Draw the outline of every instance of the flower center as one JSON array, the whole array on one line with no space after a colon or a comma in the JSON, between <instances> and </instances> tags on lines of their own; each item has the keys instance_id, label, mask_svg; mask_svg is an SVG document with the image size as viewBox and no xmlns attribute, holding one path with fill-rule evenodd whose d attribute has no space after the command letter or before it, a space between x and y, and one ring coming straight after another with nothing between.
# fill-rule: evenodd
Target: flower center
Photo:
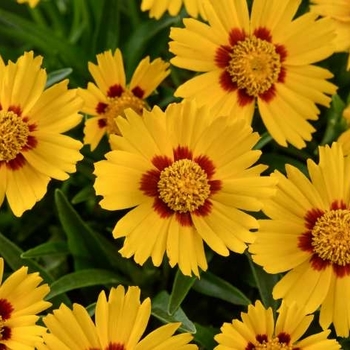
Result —
<instances>
[{"instance_id":1,"label":"flower center","mask_svg":"<svg viewBox=\"0 0 350 350\"><path fill-rule=\"evenodd\" d=\"M121 116L125 117L124 110L128 108L133 109L136 113L141 114L143 109L145 106L145 102L141 99L132 94L132 92L125 90L121 96L109 98L109 103L104 113L106 120L107 125L106 126L108 134L116 134L120 135L119 129L115 121L115 118L121 115Z\"/></svg>"},{"instance_id":2,"label":"flower center","mask_svg":"<svg viewBox=\"0 0 350 350\"><path fill-rule=\"evenodd\" d=\"M267 341L263 341L261 344L260 342L255 345L254 346L254 350L282 350L280 349L287 350L291 350L293 349L292 345L289 345L280 341L278 337L275 337L274 339Z\"/></svg>"},{"instance_id":3,"label":"flower center","mask_svg":"<svg viewBox=\"0 0 350 350\"><path fill-rule=\"evenodd\" d=\"M227 68L233 82L237 84L238 89L244 89L248 95L256 97L261 94L269 90L278 79L281 68L281 60L280 56L276 51L275 46L269 42L252 36L234 45L230 55L231 59Z\"/></svg>"},{"instance_id":4,"label":"flower center","mask_svg":"<svg viewBox=\"0 0 350 350\"><path fill-rule=\"evenodd\" d=\"M350 210L346 209L338 209L334 210L330 210L318 218L312 230L312 244L314 252L321 258L338 265L344 266L350 263Z\"/></svg>"},{"instance_id":5,"label":"flower center","mask_svg":"<svg viewBox=\"0 0 350 350\"><path fill-rule=\"evenodd\" d=\"M191 212L203 205L210 194L210 187L206 172L195 162L188 159L183 159L176 161L161 172L158 187L159 197L167 204L170 209L182 213Z\"/></svg>"},{"instance_id":6,"label":"flower center","mask_svg":"<svg viewBox=\"0 0 350 350\"><path fill-rule=\"evenodd\" d=\"M0 161L5 161L7 162L15 159L27 142L29 134L29 127L27 123L20 117L15 113L11 111L3 112L5 111L0 111Z\"/></svg>"}]
</instances>

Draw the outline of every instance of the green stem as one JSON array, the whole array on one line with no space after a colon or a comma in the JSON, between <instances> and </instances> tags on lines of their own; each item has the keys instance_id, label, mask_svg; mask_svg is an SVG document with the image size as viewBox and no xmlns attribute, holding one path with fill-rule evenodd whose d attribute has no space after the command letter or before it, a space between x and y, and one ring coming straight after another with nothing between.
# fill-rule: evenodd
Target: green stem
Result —
<instances>
[{"instance_id":1,"label":"green stem","mask_svg":"<svg viewBox=\"0 0 350 350\"><path fill-rule=\"evenodd\" d=\"M38 26L46 27L47 26L47 22L46 22L44 17L42 13L40 8L36 7L38 8L29 8L29 10L31 17Z\"/></svg>"},{"instance_id":2,"label":"green stem","mask_svg":"<svg viewBox=\"0 0 350 350\"><path fill-rule=\"evenodd\" d=\"M59 9L54 1L51 1L47 2L43 2L43 6L42 7L45 11L49 20L49 25L50 29L54 31L59 37L64 37L66 32L66 29L64 23L65 23L62 19L62 14L61 14Z\"/></svg>"},{"instance_id":3,"label":"green stem","mask_svg":"<svg viewBox=\"0 0 350 350\"><path fill-rule=\"evenodd\" d=\"M85 37L90 38L91 34L89 25L90 19L89 13L87 8L85 0L75 0L73 3L73 20L69 36L69 43L76 43L85 31Z\"/></svg>"}]
</instances>

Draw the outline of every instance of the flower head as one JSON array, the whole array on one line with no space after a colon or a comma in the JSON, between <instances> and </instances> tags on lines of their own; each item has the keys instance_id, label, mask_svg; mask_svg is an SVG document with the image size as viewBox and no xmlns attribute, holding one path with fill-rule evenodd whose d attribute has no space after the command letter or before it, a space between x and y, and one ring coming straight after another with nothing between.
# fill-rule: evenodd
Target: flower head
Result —
<instances>
[{"instance_id":1,"label":"flower head","mask_svg":"<svg viewBox=\"0 0 350 350\"><path fill-rule=\"evenodd\" d=\"M42 279L37 272L28 274L28 267L22 267L13 273L4 281L2 281L4 270L4 260L0 257L0 350L34 349L35 344L42 341L41 337L46 328L36 325L39 318L37 314L48 308L51 304L48 302L44 301L44 297L49 293L49 288L47 284L41 285Z\"/></svg>"},{"instance_id":2,"label":"flower head","mask_svg":"<svg viewBox=\"0 0 350 350\"><path fill-rule=\"evenodd\" d=\"M176 16L180 11L183 4L187 12L191 17L198 17L199 15L204 19L206 19L204 9L203 0L142 0L141 7L141 11L149 11L149 16L158 20L163 16L166 11L172 16Z\"/></svg>"},{"instance_id":3,"label":"flower head","mask_svg":"<svg viewBox=\"0 0 350 350\"><path fill-rule=\"evenodd\" d=\"M253 0L251 15L249 15L247 0L209 0L206 12L209 25L194 19L184 19L185 28L171 28L170 51L176 55L170 62L176 66L201 73L183 84L176 90L175 95L184 98L195 97L200 105L206 104L212 106L214 114L231 113L235 116L243 116L250 122L257 102L260 115L271 136L281 145L287 146L287 142L298 148L305 147L305 141L310 141L314 128L307 120L317 120L319 112L316 103L329 107L330 99L329 94L333 94L336 90L335 86L326 80L333 76L330 72L313 64L331 55L334 50L331 44L334 33L329 19L316 20L313 14L307 13L294 20L300 1L296 0Z\"/></svg>"},{"instance_id":4,"label":"flower head","mask_svg":"<svg viewBox=\"0 0 350 350\"><path fill-rule=\"evenodd\" d=\"M152 61L147 57L142 60L137 67L128 86L126 83L126 79L121 51L118 48L113 55L110 50L98 55L97 56L97 65L89 62L89 70L95 81L96 85L90 82L86 89L79 89L79 94L84 100L82 111L93 117L87 119L85 123L84 134L85 134L84 143L91 145L91 150L95 149L105 134L119 134L118 128L115 122L116 117L120 115L124 116L124 110L131 107L135 112L142 114L143 108L147 108L146 98L151 94L166 77L170 72L168 69L169 64L159 58Z\"/></svg>"},{"instance_id":5,"label":"flower head","mask_svg":"<svg viewBox=\"0 0 350 350\"><path fill-rule=\"evenodd\" d=\"M275 198L265 201L263 211L271 219L259 220L260 226L256 241L248 248L253 255L253 261L262 266L267 272L272 273L288 272L275 286L273 292L274 298L283 298L288 304L295 300L300 305L304 305L307 312L314 312L321 304L320 315L320 324L325 329L333 322L338 336L348 336L350 327L350 302L348 295L350 288L350 170L350 157L344 157L340 144L335 143L331 146L319 147L319 162L317 166L312 160L308 161L309 180L299 169L289 165L286 166L286 176L276 171L272 176L278 179L278 188Z\"/></svg>"},{"instance_id":6,"label":"flower head","mask_svg":"<svg viewBox=\"0 0 350 350\"><path fill-rule=\"evenodd\" d=\"M261 302L257 301L254 305L248 305L248 313L242 313L241 316L242 321L233 319L232 323L224 323L221 329L221 333L215 336L215 340L220 344L214 350L264 350L268 349L275 350L297 350L320 349L335 350L340 349L340 345L334 339L327 339L330 331L325 331L315 334L310 335L300 340L300 339L307 330L313 318L313 315L307 315L303 309L294 304L289 307L283 302L279 310L279 314L275 322L271 308L265 309Z\"/></svg>"},{"instance_id":7,"label":"flower head","mask_svg":"<svg viewBox=\"0 0 350 350\"><path fill-rule=\"evenodd\" d=\"M43 336L44 344L38 344L38 350L85 350L89 349L98 350L126 350L130 349L139 350L167 349L178 350L196 350L197 346L189 343L193 337L189 334L185 333L174 335L180 324L176 323L162 326L148 334L144 339L140 340L146 329L151 312L151 303L149 298L140 303L140 289L136 287L129 287L126 293L121 285L116 288L112 288L107 299L104 291L100 293L96 304L95 317L94 323L85 308L78 304L74 304L72 310L63 304L51 314L44 317L44 322L50 332Z\"/></svg>"},{"instance_id":8,"label":"flower head","mask_svg":"<svg viewBox=\"0 0 350 350\"><path fill-rule=\"evenodd\" d=\"M336 46L335 48L337 52L350 52L350 5L349 1L345 0L311 0L310 11L322 16L331 18L333 20L336 32L336 37L334 42ZM350 68L350 58L349 56L347 67L348 71Z\"/></svg>"},{"instance_id":9,"label":"flower head","mask_svg":"<svg viewBox=\"0 0 350 350\"><path fill-rule=\"evenodd\" d=\"M80 142L62 134L75 126L82 120L78 112L81 106L81 101L77 96L75 90L68 90L66 80L52 86L45 90L47 76L45 70L41 68L42 56L33 57L33 52L27 52L18 59L16 63L10 62L5 66L1 60L0 65L0 205L2 204L5 196L15 216L21 216L24 211L31 208L45 195L49 179L67 180L68 174L76 171L76 162L83 158L79 151L82 146Z\"/></svg>"},{"instance_id":10,"label":"flower head","mask_svg":"<svg viewBox=\"0 0 350 350\"><path fill-rule=\"evenodd\" d=\"M262 165L253 166L262 152L252 149L259 137L243 119L224 118L211 119L208 107L197 108L194 101L169 105L164 113L157 106L151 111L144 111L143 119L130 109L125 112L126 118L118 118L117 123L122 135L110 138L116 150L107 153L106 159L96 163L94 172L97 177L94 186L97 194L104 196L99 205L108 210L132 208L116 225L113 231L114 238L125 237L124 246L120 251L123 256L128 258L134 255L135 262L142 264L150 257L156 267L161 264L165 252L172 267L178 264L184 275L199 274L198 268L207 269L203 242L220 255L227 256L230 250L241 253L246 249L246 243L252 242L255 236L250 230L258 228L256 219L244 211L259 211L261 207L259 199L274 194L273 183L269 177L261 177L261 173L266 167Z\"/></svg>"}]
</instances>

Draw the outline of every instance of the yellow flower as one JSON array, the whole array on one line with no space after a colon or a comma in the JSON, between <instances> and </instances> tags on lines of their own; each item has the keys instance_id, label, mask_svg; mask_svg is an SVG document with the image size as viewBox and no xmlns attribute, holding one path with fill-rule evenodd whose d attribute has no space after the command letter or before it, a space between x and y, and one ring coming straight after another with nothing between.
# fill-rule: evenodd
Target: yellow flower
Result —
<instances>
[{"instance_id":1,"label":"yellow flower","mask_svg":"<svg viewBox=\"0 0 350 350\"><path fill-rule=\"evenodd\" d=\"M6 195L7 200L15 216L21 216L25 210L30 209L45 195L50 178L61 180L67 180L68 174L76 171L76 162L83 158L79 151L82 146L80 142L62 134L75 126L82 120L78 112L81 106L81 101L77 96L76 91L67 89L68 81L66 80L52 86L44 91L47 78L45 70L41 68L42 56L33 57L33 52L27 52L18 59L16 63L10 62L5 66L1 59L0 66L0 204L2 204Z\"/></svg>"},{"instance_id":2,"label":"yellow flower","mask_svg":"<svg viewBox=\"0 0 350 350\"><path fill-rule=\"evenodd\" d=\"M4 281L2 281L4 270L4 260L0 257L0 349L5 350L34 349L34 345L38 342L43 342L41 337L45 332L45 328L35 324L39 318L37 314L48 308L51 304L48 302L44 301L44 297L49 293L49 288L46 284L38 286L43 281L37 272L28 274L28 267L22 267L13 273Z\"/></svg>"},{"instance_id":3,"label":"yellow flower","mask_svg":"<svg viewBox=\"0 0 350 350\"><path fill-rule=\"evenodd\" d=\"M95 324L91 319L85 308L78 304L74 304L72 310L63 304L51 314L47 315L43 320L49 331L43 336L45 344L38 344L38 350L118 350L164 350L168 349L177 350L197 350L197 346L189 343L193 337L189 334L185 333L174 335L181 323L167 324L156 329L140 340L147 327L151 312L151 303L149 298L140 303L140 288L130 286L125 294L123 285L116 288L112 288L107 299L104 290L100 294L97 301L95 313Z\"/></svg>"},{"instance_id":4,"label":"yellow flower","mask_svg":"<svg viewBox=\"0 0 350 350\"><path fill-rule=\"evenodd\" d=\"M122 55L118 48L113 55L110 50L98 55L97 56L97 65L89 62L89 70L97 85L90 82L86 89L79 89L78 92L85 102L82 109L83 112L93 117L86 120L84 131L85 136L84 141L85 144L90 144L91 150L95 149L101 140L105 133L110 134L120 134L115 122L115 118L120 115L124 115L125 108L131 108L136 112L142 114L142 109L147 107L145 99L151 94L166 77L170 72L168 69L169 65L159 58L152 61L147 57L140 62L132 76L130 83L126 86L126 80Z\"/></svg>"},{"instance_id":5,"label":"yellow flower","mask_svg":"<svg viewBox=\"0 0 350 350\"><path fill-rule=\"evenodd\" d=\"M312 314L307 316L303 308L298 307L294 304L288 307L282 302L276 322L274 319L273 313L271 308L265 309L261 302L257 301L254 305L248 305L248 313L241 313L241 317L242 321L233 319L232 323L224 323L221 329L221 333L215 336L215 340L220 344L214 350L265 350L270 349L276 350L280 349L287 350L318 350L322 349L329 350L335 350L340 349L340 345L334 339L327 339L330 332L329 330L310 335L301 340L300 339L307 330L313 318Z\"/></svg>"},{"instance_id":6,"label":"yellow flower","mask_svg":"<svg viewBox=\"0 0 350 350\"><path fill-rule=\"evenodd\" d=\"M332 78L331 72L312 64L331 55L334 49L331 43L334 36L330 19L315 20L315 15L308 13L294 20L300 1L296 0L254 0L250 17L246 0L210 0L206 12L209 24L190 18L184 20L185 28L171 28L170 51L176 55L170 62L176 66L201 73L178 87L174 95L185 98L195 97L200 105L211 105L214 114L231 113L236 116L243 116L250 122L257 104L260 115L271 136L282 146L287 146L287 142L298 148L305 147L305 141L310 141L315 130L308 120L317 120L319 112L316 103L329 107L330 99L329 94L334 94L337 88L325 79Z\"/></svg>"},{"instance_id":7,"label":"yellow flower","mask_svg":"<svg viewBox=\"0 0 350 350\"><path fill-rule=\"evenodd\" d=\"M314 312L321 304L320 315L320 324L325 330L333 321L337 335L348 337L350 327L350 300L348 296L350 289L350 166L350 157L344 157L341 146L334 142L332 146L319 147L319 164L317 165L310 159L307 164L310 180L298 169L290 165L286 166L287 177L276 171L272 176L278 179L278 188L276 196L272 199L265 202L263 211L271 219L259 220L260 226L256 241L248 248L253 255L253 261L262 266L268 273L277 273L289 271L275 286L273 292L274 299L284 298L288 304L295 300L300 305L305 306L307 312Z\"/></svg>"},{"instance_id":8,"label":"yellow flower","mask_svg":"<svg viewBox=\"0 0 350 350\"><path fill-rule=\"evenodd\" d=\"M336 50L338 52L348 52L349 54L350 48L350 4L348 0L311 0L310 11L322 16L331 18L334 22L336 33L337 35L335 40ZM347 65L347 69L350 70L350 56L349 56Z\"/></svg>"},{"instance_id":9,"label":"yellow flower","mask_svg":"<svg viewBox=\"0 0 350 350\"><path fill-rule=\"evenodd\" d=\"M256 219L244 211L259 211L262 207L259 199L272 195L274 191L272 179L259 176L266 167L262 165L253 166L262 152L252 149L259 137L243 119L224 118L211 118L208 107L197 108L194 101L177 104L170 104L164 113L157 106L151 111L144 110L143 118L130 109L125 111L126 119L118 117L117 122L123 136L111 136L114 150L106 154L107 159L96 163L94 172L97 177L94 186L97 194L104 196L99 205L108 210L132 208L116 225L113 231L114 238L125 237L124 244L120 251L123 256L129 258L134 255L134 260L141 265L151 256L154 266L160 266L165 252L173 268L177 263L184 275L199 274L198 267L206 271L207 265L203 242L220 255L228 256L230 250L240 253L244 251L248 242L252 242L255 236L250 230L258 228Z\"/></svg>"},{"instance_id":10,"label":"yellow flower","mask_svg":"<svg viewBox=\"0 0 350 350\"><path fill-rule=\"evenodd\" d=\"M183 4L187 12L191 17L197 17L200 15L203 19L207 18L205 16L204 5L203 0L142 0L141 7L141 11L150 11L149 16L158 20L163 16L166 11L172 16L176 16L180 11Z\"/></svg>"},{"instance_id":11,"label":"yellow flower","mask_svg":"<svg viewBox=\"0 0 350 350\"><path fill-rule=\"evenodd\" d=\"M40 0L17 0L17 3L21 4L26 3L28 3L31 8L33 8L37 6Z\"/></svg>"}]
</instances>

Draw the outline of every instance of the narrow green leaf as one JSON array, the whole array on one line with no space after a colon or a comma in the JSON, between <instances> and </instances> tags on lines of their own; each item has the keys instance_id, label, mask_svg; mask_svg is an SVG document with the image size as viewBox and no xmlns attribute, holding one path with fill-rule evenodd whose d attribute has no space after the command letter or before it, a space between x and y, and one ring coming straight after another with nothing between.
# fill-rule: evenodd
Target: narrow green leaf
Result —
<instances>
[{"instance_id":1,"label":"narrow green leaf","mask_svg":"<svg viewBox=\"0 0 350 350\"><path fill-rule=\"evenodd\" d=\"M69 42L73 43L77 43L80 38L80 47L84 47L86 39L88 39L91 47L91 38L92 32L94 28L91 24L92 23L93 15L89 10L89 6L88 1L84 0L76 0L70 3L73 17L71 26L70 27Z\"/></svg>"},{"instance_id":2,"label":"narrow green leaf","mask_svg":"<svg viewBox=\"0 0 350 350\"><path fill-rule=\"evenodd\" d=\"M196 280L197 279L196 277L192 277L184 276L178 268L176 275L175 276L174 282L170 296L169 300L168 311L170 315L174 314L178 309Z\"/></svg>"},{"instance_id":3,"label":"narrow green leaf","mask_svg":"<svg viewBox=\"0 0 350 350\"><path fill-rule=\"evenodd\" d=\"M132 23L132 27L135 28L139 26L142 22L139 9L140 9L139 2L138 0L129 0L127 3L128 9L127 7L127 11L129 15L130 22Z\"/></svg>"},{"instance_id":4,"label":"narrow green leaf","mask_svg":"<svg viewBox=\"0 0 350 350\"><path fill-rule=\"evenodd\" d=\"M67 77L73 72L72 68L63 68L65 69L61 69L48 73L48 75L46 84L46 88L47 88L61 81Z\"/></svg>"},{"instance_id":5,"label":"narrow green leaf","mask_svg":"<svg viewBox=\"0 0 350 350\"><path fill-rule=\"evenodd\" d=\"M180 322L182 323L178 330L184 332L188 332L193 334L196 333L196 328L192 321L190 321L182 309L178 308L176 312L172 316L168 312L168 308L170 296L166 291L161 291L152 301L152 315L164 323L169 323Z\"/></svg>"},{"instance_id":6,"label":"narrow green leaf","mask_svg":"<svg viewBox=\"0 0 350 350\"><path fill-rule=\"evenodd\" d=\"M86 310L90 316L91 317L93 317L95 313L96 306L96 302L95 302L91 304L86 307Z\"/></svg>"},{"instance_id":7,"label":"narrow green leaf","mask_svg":"<svg viewBox=\"0 0 350 350\"><path fill-rule=\"evenodd\" d=\"M124 258L119 253L117 248L112 242L102 235L95 232L86 224L64 196L63 192L57 189L55 193L55 197L56 205L62 226L67 235L69 249L74 258L75 269L96 268L101 268L109 270L116 270L131 277L130 278L131 282L134 276L139 275L142 270L140 266L135 264L132 260Z\"/></svg>"},{"instance_id":8,"label":"narrow green leaf","mask_svg":"<svg viewBox=\"0 0 350 350\"><path fill-rule=\"evenodd\" d=\"M67 29L66 22L62 20L62 13L58 5L57 1L43 1L40 8L42 11L43 16L47 19L47 25L43 28L44 32L46 28L47 28L53 31L58 37L63 38L67 38ZM36 8L36 10L39 10L39 8Z\"/></svg>"},{"instance_id":9,"label":"narrow green leaf","mask_svg":"<svg viewBox=\"0 0 350 350\"><path fill-rule=\"evenodd\" d=\"M45 282L49 284L54 280L52 276L48 273L46 271L42 266L33 260L29 259L24 259L20 256L24 253L20 248L3 235L0 232L0 254L4 259L6 264L11 267L12 270L16 270L24 266L28 266L29 272L38 272Z\"/></svg>"},{"instance_id":10,"label":"narrow green leaf","mask_svg":"<svg viewBox=\"0 0 350 350\"><path fill-rule=\"evenodd\" d=\"M254 147L255 150L259 150L263 148L266 145L272 141L273 139L269 133L267 131L260 136L260 138Z\"/></svg>"},{"instance_id":11,"label":"narrow green leaf","mask_svg":"<svg viewBox=\"0 0 350 350\"><path fill-rule=\"evenodd\" d=\"M285 172L285 168L286 164L290 164L296 167L305 174L307 174L307 167L304 161L301 161L297 159L297 157L288 156L271 152L270 153L266 152L261 155L260 159L261 163L265 164L269 166L269 171L272 172L273 170L277 170L283 173Z\"/></svg>"},{"instance_id":12,"label":"narrow green leaf","mask_svg":"<svg viewBox=\"0 0 350 350\"><path fill-rule=\"evenodd\" d=\"M134 70L138 62L145 56L144 51L148 43L152 41L156 35L162 32L167 32L167 30L171 25L176 23L179 19L175 17L166 17L156 21L146 21L141 23L132 33L126 43L125 47L123 51L123 55L127 64L126 66L127 76L130 76L132 71Z\"/></svg>"},{"instance_id":13,"label":"narrow green leaf","mask_svg":"<svg viewBox=\"0 0 350 350\"><path fill-rule=\"evenodd\" d=\"M20 256L24 253L20 248L0 233L0 254L4 259L6 264L11 267L11 269L15 271L23 266L28 266L29 272L38 272L45 283L49 284L53 283L54 279L42 266L35 261L31 259L24 259ZM58 307L62 303L69 305L71 301L63 294L51 301L54 307Z\"/></svg>"},{"instance_id":14,"label":"narrow green leaf","mask_svg":"<svg viewBox=\"0 0 350 350\"><path fill-rule=\"evenodd\" d=\"M8 11L0 9L0 34L5 37L7 37L12 40L18 40L37 48L52 55L54 53L60 56L61 60L68 66L72 66L73 69L84 76L87 74L87 70L85 66L81 64L81 55L78 49L62 38L57 36L54 31L47 27L43 30L42 26L36 24L29 20Z\"/></svg>"},{"instance_id":15,"label":"narrow green leaf","mask_svg":"<svg viewBox=\"0 0 350 350\"><path fill-rule=\"evenodd\" d=\"M67 246L67 243L62 241L52 241L50 242L46 242L33 248L32 248L21 254L21 258L25 258L24 259L40 257L50 255L50 256L57 255L64 255L69 254L69 250Z\"/></svg>"},{"instance_id":16,"label":"narrow green leaf","mask_svg":"<svg viewBox=\"0 0 350 350\"><path fill-rule=\"evenodd\" d=\"M335 94L332 98L332 102L329 109L327 109L326 113L325 120L327 120L327 125L324 133L323 138L319 145L329 144L338 138L341 133L346 130L347 127L345 119L343 117L343 111L346 105L344 101L340 97L339 95Z\"/></svg>"},{"instance_id":17,"label":"narrow green leaf","mask_svg":"<svg viewBox=\"0 0 350 350\"><path fill-rule=\"evenodd\" d=\"M102 285L111 285L124 284L127 282L117 274L111 271L100 269L86 269L73 272L63 276L51 284L51 290L47 298L49 300L54 297L72 290L78 289L91 286Z\"/></svg>"},{"instance_id":18,"label":"narrow green leaf","mask_svg":"<svg viewBox=\"0 0 350 350\"><path fill-rule=\"evenodd\" d=\"M110 49L113 51L119 46L119 39L122 32L120 21L120 10L121 4L120 0L108 0L101 4L103 10L99 19L99 26L95 30L95 35L96 51L101 52Z\"/></svg>"},{"instance_id":19,"label":"narrow green leaf","mask_svg":"<svg viewBox=\"0 0 350 350\"><path fill-rule=\"evenodd\" d=\"M92 198L95 198L95 195L93 187L90 186L82 188L72 199L72 203L74 204L78 204L89 200Z\"/></svg>"},{"instance_id":20,"label":"narrow green leaf","mask_svg":"<svg viewBox=\"0 0 350 350\"><path fill-rule=\"evenodd\" d=\"M243 294L240 290L221 278L209 272L206 272L202 274L200 279L196 281L193 287L197 292L226 301L235 305L243 305L245 306L251 304L251 302L248 297Z\"/></svg>"},{"instance_id":21,"label":"narrow green leaf","mask_svg":"<svg viewBox=\"0 0 350 350\"><path fill-rule=\"evenodd\" d=\"M210 350L214 349L217 344L214 339L214 336L219 333L219 330L213 327L203 326L195 322L195 326L197 331L194 336L194 341L201 346L201 349L206 350Z\"/></svg>"},{"instance_id":22,"label":"narrow green leaf","mask_svg":"<svg viewBox=\"0 0 350 350\"><path fill-rule=\"evenodd\" d=\"M57 189L55 193L55 200L59 218L62 226L67 236L68 246L69 249L74 258L75 269L78 270L88 268L102 268L109 269L111 266L111 259L115 259L118 253L115 248L111 248L112 243L108 241L103 243L101 238L86 225L79 215L70 204L64 195L63 192Z\"/></svg>"},{"instance_id":23,"label":"narrow green leaf","mask_svg":"<svg viewBox=\"0 0 350 350\"><path fill-rule=\"evenodd\" d=\"M247 254L252 273L254 279L255 285L259 292L262 301L265 307L272 307L273 310L276 310L278 305L277 301L272 298L272 292L273 288L279 279L279 274L269 274L264 271L262 267L254 263L249 255Z\"/></svg>"}]
</instances>

